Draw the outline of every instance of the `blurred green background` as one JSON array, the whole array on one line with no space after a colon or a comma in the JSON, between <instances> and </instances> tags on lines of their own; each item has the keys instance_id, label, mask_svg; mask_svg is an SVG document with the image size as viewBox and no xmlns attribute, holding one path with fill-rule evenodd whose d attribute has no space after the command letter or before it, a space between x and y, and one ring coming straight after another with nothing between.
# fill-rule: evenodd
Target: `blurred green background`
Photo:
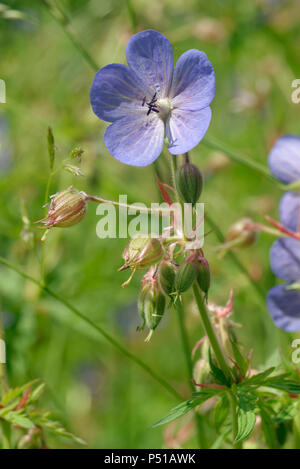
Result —
<instances>
[{"instance_id":1,"label":"blurred green background","mask_svg":"<svg viewBox=\"0 0 300 469\"><path fill-rule=\"evenodd\" d=\"M136 31L150 28L158 30L168 37L173 46L175 61L186 49L197 48L206 52L216 71L216 95L212 104L213 116L207 137L219 141L252 159L266 165L268 151L276 138L283 133L299 133L299 105L291 103L292 81L300 76L300 10L298 1L262 0L226 1L178 0L131 0L131 9L124 0L75 0L52 2L54 17L40 1L7 0L6 5L25 14L24 18L0 17L0 78L6 81L7 103L0 106L0 255L18 264L32 276L41 278L41 233L34 224L26 231L21 220L25 213L32 223L44 216L43 204L49 169L47 150L47 126L52 126L57 146L57 160L63 160L75 146L85 150L81 167L86 177L75 177L63 170L53 178L50 194L70 185L107 199L118 199L118 194L127 194L129 203L160 201L152 167L138 168L122 165L109 154L103 143L105 125L91 111L88 93L95 73L67 35L69 30L100 66L115 62L125 63L125 48L130 35ZM158 448L168 445L166 430L159 427L151 430L150 426L176 404L176 400L139 368L93 332L57 301L40 292L40 288L0 266L0 299L6 332L8 380L13 387L40 376L48 385L42 404L52 409L70 430L86 440L90 448ZM189 388L176 317L171 310L148 344L144 343L144 334L136 332L139 321L136 304L142 274L138 273L126 289L120 287L127 277L127 272L118 273L127 239L98 239L96 235L96 206L90 205L88 214L82 223L72 228L52 230L46 242L46 282L94 321L108 330L130 350L144 360L185 396L189 397ZM228 255L218 260L216 248L218 241L213 231L206 239L205 249L213 274L211 301L225 305L231 288L235 291L234 320L242 324L238 334L246 350L254 349L253 364L257 368L270 361L278 348L290 360L292 339L273 325L265 306L264 295L276 281L269 267L269 248L273 240L263 234L252 248L236 254L261 292L257 291ZM206 184L202 199L208 212L224 233L235 220L246 216L261 222L266 212L277 219L277 207L281 192L277 187L254 171L233 163L222 154L201 144L191 152L192 159L206 175ZM190 297L186 301L186 322L192 347L201 337L200 323ZM57 19L62 18L60 8L66 12L70 22L63 27ZM50 437L49 447L69 446ZM167 174L161 157L157 163L162 173Z\"/></svg>"}]
</instances>

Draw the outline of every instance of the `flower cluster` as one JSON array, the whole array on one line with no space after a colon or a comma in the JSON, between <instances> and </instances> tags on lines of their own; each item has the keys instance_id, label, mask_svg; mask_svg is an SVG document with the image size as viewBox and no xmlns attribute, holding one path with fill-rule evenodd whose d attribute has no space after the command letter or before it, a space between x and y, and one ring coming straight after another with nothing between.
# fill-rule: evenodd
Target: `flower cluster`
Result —
<instances>
[{"instance_id":1,"label":"flower cluster","mask_svg":"<svg viewBox=\"0 0 300 469\"><path fill-rule=\"evenodd\" d=\"M126 56L129 67L122 64L110 64L100 69L95 76L90 92L92 109L99 118L111 123L105 131L104 139L107 149L118 160L129 165L144 166L151 164L162 152L165 133L167 138L169 151L175 155L183 154L197 145L205 135L211 120L211 111L209 105L214 96L215 90L214 70L205 53L198 50L189 50L182 54L173 71L173 53L171 44L166 37L154 30L147 30L131 36L126 49Z\"/></svg>"},{"instance_id":2,"label":"flower cluster","mask_svg":"<svg viewBox=\"0 0 300 469\"><path fill-rule=\"evenodd\" d=\"M276 286L269 291L267 299L267 306L274 321L277 326L286 331L300 331L300 241L289 237L281 237L272 246L270 255L271 259L271 267L276 276L287 282ZM291 135L287 135L278 139L272 149L269 155L269 166L272 173L277 179L286 184L290 184L300 181L300 137ZM279 207L280 220L283 226L294 233L299 233L300 229L300 193L290 191L285 193L281 199Z\"/></svg>"}]
</instances>

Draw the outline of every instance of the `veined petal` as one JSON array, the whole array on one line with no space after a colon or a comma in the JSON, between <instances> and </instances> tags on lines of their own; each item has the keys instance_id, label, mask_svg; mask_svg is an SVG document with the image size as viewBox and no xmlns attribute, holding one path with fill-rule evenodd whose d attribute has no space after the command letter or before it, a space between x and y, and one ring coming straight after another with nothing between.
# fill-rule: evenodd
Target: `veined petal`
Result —
<instances>
[{"instance_id":1,"label":"veined petal","mask_svg":"<svg viewBox=\"0 0 300 469\"><path fill-rule=\"evenodd\" d=\"M287 228L292 231L296 232L300 231L300 194L297 192L286 192L281 198L279 207L280 217L281 223Z\"/></svg>"},{"instance_id":2,"label":"veined petal","mask_svg":"<svg viewBox=\"0 0 300 469\"><path fill-rule=\"evenodd\" d=\"M183 109L173 109L170 117L166 124L166 136L170 139L169 151L175 155L184 153L195 147L201 140L204 136L209 126L211 118L211 111L209 107L206 108L199 111L190 111Z\"/></svg>"},{"instance_id":3,"label":"veined petal","mask_svg":"<svg viewBox=\"0 0 300 469\"><path fill-rule=\"evenodd\" d=\"M90 93L91 103L94 113L101 119L109 122L113 122L118 119L130 113L145 113L145 108L142 107L143 99L147 90L143 89L143 84L134 72L124 65L120 64L111 64L100 69L97 73L92 84Z\"/></svg>"},{"instance_id":4,"label":"veined petal","mask_svg":"<svg viewBox=\"0 0 300 469\"><path fill-rule=\"evenodd\" d=\"M126 50L126 56L129 65L145 84L150 91L150 95L146 95L150 100L156 91L160 97L167 97L171 85L173 70L173 56L172 47L167 38L158 32L153 30L146 30L132 36L129 41Z\"/></svg>"},{"instance_id":5,"label":"veined petal","mask_svg":"<svg viewBox=\"0 0 300 469\"><path fill-rule=\"evenodd\" d=\"M277 326L285 331L290 332L294 332L300 330L300 292L293 290L288 290L286 285L278 285L269 291L267 298L267 306L271 316L273 320Z\"/></svg>"},{"instance_id":6,"label":"veined petal","mask_svg":"<svg viewBox=\"0 0 300 469\"><path fill-rule=\"evenodd\" d=\"M137 166L146 166L150 164L159 156L162 151L164 139L164 123L153 113L152 115L140 114L131 114L118 120L113 123L106 129L104 137L106 147L113 156L120 161L127 164Z\"/></svg>"},{"instance_id":7,"label":"veined petal","mask_svg":"<svg viewBox=\"0 0 300 469\"><path fill-rule=\"evenodd\" d=\"M287 184L300 180L300 137L293 135L285 135L277 140L269 153L268 162L271 173L280 181Z\"/></svg>"},{"instance_id":8,"label":"veined petal","mask_svg":"<svg viewBox=\"0 0 300 469\"><path fill-rule=\"evenodd\" d=\"M174 72L172 85L170 95L174 107L178 107L182 109L195 110L199 110L208 106L214 97L215 91L215 76L213 67L204 52L193 49L182 54L177 63Z\"/></svg>"},{"instance_id":9,"label":"veined petal","mask_svg":"<svg viewBox=\"0 0 300 469\"><path fill-rule=\"evenodd\" d=\"M290 238L281 238L273 243L270 254L271 264L272 271L280 278L287 281L294 282L300 281L300 241Z\"/></svg>"}]
</instances>

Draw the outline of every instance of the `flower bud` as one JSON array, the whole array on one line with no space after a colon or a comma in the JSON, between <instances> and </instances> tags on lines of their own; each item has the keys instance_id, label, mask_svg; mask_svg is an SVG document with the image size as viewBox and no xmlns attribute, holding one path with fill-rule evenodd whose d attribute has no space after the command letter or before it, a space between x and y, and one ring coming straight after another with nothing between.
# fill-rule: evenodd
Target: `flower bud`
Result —
<instances>
[{"instance_id":1,"label":"flower bud","mask_svg":"<svg viewBox=\"0 0 300 469\"><path fill-rule=\"evenodd\" d=\"M179 294L183 293L189 289L192 285L196 279L197 275L197 266L196 262L193 260L191 261L184 261L180 266L177 272L175 282L175 286L177 294Z\"/></svg>"},{"instance_id":2,"label":"flower bud","mask_svg":"<svg viewBox=\"0 0 300 469\"><path fill-rule=\"evenodd\" d=\"M242 248L243 247L248 247L252 245L256 241L257 237L257 231L253 229L253 221L247 218L243 218L232 225L228 232L226 239L226 244L230 244L234 247Z\"/></svg>"},{"instance_id":3,"label":"flower bud","mask_svg":"<svg viewBox=\"0 0 300 469\"><path fill-rule=\"evenodd\" d=\"M173 295L171 294L175 292L175 285L176 269L174 265L168 261L162 261L159 266L158 273L158 278L160 287L163 292L164 293L168 296Z\"/></svg>"},{"instance_id":4,"label":"flower bud","mask_svg":"<svg viewBox=\"0 0 300 469\"><path fill-rule=\"evenodd\" d=\"M166 297L161 291L158 284L157 278L155 274L155 271L152 267L149 272L144 276L142 283L142 288L140 296L139 305L140 314L144 322L150 330L149 334L146 339L146 341L149 341L154 331L160 322L165 312L166 306Z\"/></svg>"},{"instance_id":5,"label":"flower bud","mask_svg":"<svg viewBox=\"0 0 300 469\"><path fill-rule=\"evenodd\" d=\"M70 227L80 222L85 215L87 210L86 195L85 193L76 189L71 186L65 190L51 196L51 203L46 217L39 221L49 228L54 227Z\"/></svg>"},{"instance_id":6,"label":"flower bud","mask_svg":"<svg viewBox=\"0 0 300 469\"><path fill-rule=\"evenodd\" d=\"M196 383L199 384L210 384L213 382L209 364L208 361L203 358L199 358L196 362L194 366L193 373L193 377ZM196 390L198 391L199 389L196 385Z\"/></svg>"},{"instance_id":7,"label":"flower bud","mask_svg":"<svg viewBox=\"0 0 300 469\"><path fill-rule=\"evenodd\" d=\"M200 288L205 294L206 297L207 295L210 287L211 277L210 270L208 262L205 258L200 258L202 259L199 259L197 275L197 280Z\"/></svg>"},{"instance_id":8,"label":"flower bud","mask_svg":"<svg viewBox=\"0 0 300 469\"><path fill-rule=\"evenodd\" d=\"M175 180L176 178L176 187L182 200L187 203L195 204L198 200L201 194L203 186L203 180L202 175L198 168L194 165L189 162L187 162L179 167L176 173Z\"/></svg>"},{"instance_id":9,"label":"flower bud","mask_svg":"<svg viewBox=\"0 0 300 469\"><path fill-rule=\"evenodd\" d=\"M159 239L155 238L145 237L140 236L138 237L132 238L128 244L124 249L123 256L125 263L119 270L124 270L129 267L135 270L140 269L147 268L159 262L162 258L164 254L163 248L161 243Z\"/></svg>"}]
</instances>

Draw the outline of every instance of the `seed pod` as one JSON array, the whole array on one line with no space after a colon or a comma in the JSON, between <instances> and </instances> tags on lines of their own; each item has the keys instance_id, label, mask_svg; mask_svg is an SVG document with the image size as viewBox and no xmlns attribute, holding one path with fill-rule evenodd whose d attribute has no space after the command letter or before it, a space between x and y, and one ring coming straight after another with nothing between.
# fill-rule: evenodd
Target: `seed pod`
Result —
<instances>
[{"instance_id":1,"label":"seed pod","mask_svg":"<svg viewBox=\"0 0 300 469\"><path fill-rule=\"evenodd\" d=\"M154 331L160 322L164 314L166 307L166 297L161 291L158 284L157 277L155 273L155 269L152 267L143 278L141 292L139 300L139 312L143 322L141 329L143 330L145 323L150 330L149 334L146 339L146 341L149 341Z\"/></svg>"},{"instance_id":2,"label":"seed pod","mask_svg":"<svg viewBox=\"0 0 300 469\"><path fill-rule=\"evenodd\" d=\"M189 162L187 162L179 167L176 173L175 179L176 183L176 187L182 200L187 203L195 204L198 200L201 194L203 186L203 178L201 173L197 167Z\"/></svg>"},{"instance_id":3,"label":"seed pod","mask_svg":"<svg viewBox=\"0 0 300 469\"><path fill-rule=\"evenodd\" d=\"M253 220L246 218L241 219L231 226L226 237L226 244L231 244L233 248L239 248L248 247L254 244L257 238L257 231L252 228Z\"/></svg>"},{"instance_id":4,"label":"seed pod","mask_svg":"<svg viewBox=\"0 0 300 469\"><path fill-rule=\"evenodd\" d=\"M39 221L49 228L54 227L70 227L80 222L86 214L87 208L87 195L83 192L76 189L71 186L71 187L52 196L50 206L47 214L45 218Z\"/></svg>"},{"instance_id":5,"label":"seed pod","mask_svg":"<svg viewBox=\"0 0 300 469\"><path fill-rule=\"evenodd\" d=\"M183 262L180 266L177 272L175 282L175 286L177 294L181 294L188 290L192 285L196 279L197 275L197 266L196 262L193 260L190 262Z\"/></svg>"},{"instance_id":6,"label":"seed pod","mask_svg":"<svg viewBox=\"0 0 300 469\"><path fill-rule=\"evenodd\" d=\"M159 266L158 273L158 279L161 290L168 296L173 295L171 294L175 292L175 285L176 269L174 265L167 261L162 261Z\"/></svg>"},{"instance_id":7,"label":"seed pod","mask_svg":"<svg viewBox=\"0 0 300 469\"><path fill-rule=\"evenodd\" d=\"M125 265L118 270L123 270L129 267L133 269L141 269L149 267L157 263L162 259L164 252L160 240L156 238L144 237L140 236L132 239L125 248L123 253L123 257L125 261Z\"/></svg>"},{"instance_id":8,"label":"seed pod","mask_svg":"<svg viewBox=\"0 0 300 469\"><path fill-rule=\"evenodd\" d=\"M201 258L199 261L198 265L197 278L198 283L201 289L205 294L207 296L210 286L211 281L211 277L210 270L208 262L205 258Z\"/></svg>"}]
</instances>

